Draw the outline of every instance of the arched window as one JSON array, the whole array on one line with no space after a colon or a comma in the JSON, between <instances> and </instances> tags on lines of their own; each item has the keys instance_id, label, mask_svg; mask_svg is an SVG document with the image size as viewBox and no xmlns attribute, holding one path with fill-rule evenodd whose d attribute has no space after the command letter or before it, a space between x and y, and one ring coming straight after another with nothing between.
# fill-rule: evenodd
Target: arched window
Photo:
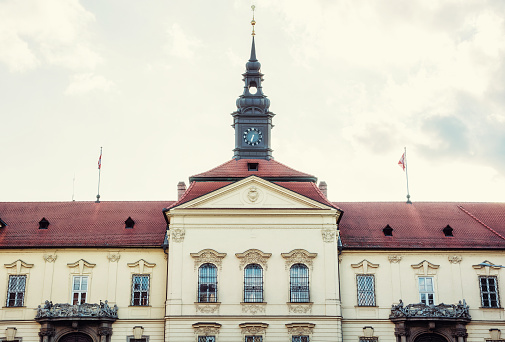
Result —
<instances>
[{"instance_id":1,"label":"arched window","mask_svg":"<svg viewBox=\"0 0 505 342\"><path fill-rule=\"evenodd\" d=\"M261 266L257 264L250 264L245 267L244 272L244 302L263 302L263 270Z\"/></svg>"},{"instance_id":2,"label":"arched window","mask_svg":"<svg viewBox=\"0 0 505 342\"><path fill-rule=\"evenodd\" d=\"M217 302L217 269L215 265L207 263L200 266L199 271L198 296L198 302Z\"/></svg>"},{"instance_id":3,"label":"arched window","mask_svg":"<svg viewBox=\"0 0 505 342\"><path fill-rule=\"evenodd\" d=\"M290 302L310 302L309 291L309 274L308 267L303 264L294 264L290 270Z\"/></svg>"}]
</instances>

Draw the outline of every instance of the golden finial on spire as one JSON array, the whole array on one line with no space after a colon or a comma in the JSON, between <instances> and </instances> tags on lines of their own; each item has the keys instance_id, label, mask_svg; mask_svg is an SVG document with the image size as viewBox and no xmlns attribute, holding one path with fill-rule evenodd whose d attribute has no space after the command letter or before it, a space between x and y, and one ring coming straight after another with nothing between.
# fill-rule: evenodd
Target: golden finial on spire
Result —
<instances>
[{"instance_id":1,"label":"golden finial on spire","mask_svg":"<svg viewBox=\"0 0 505 342\"><path fill-rule=\"evenodd\" d=\"M251 23L252 27L252 36L255 36L254 26L256 23L254 19L254 17L255 5L252 5L251 8L252 8L253 16Z\"/></svg>"}]
</instances>

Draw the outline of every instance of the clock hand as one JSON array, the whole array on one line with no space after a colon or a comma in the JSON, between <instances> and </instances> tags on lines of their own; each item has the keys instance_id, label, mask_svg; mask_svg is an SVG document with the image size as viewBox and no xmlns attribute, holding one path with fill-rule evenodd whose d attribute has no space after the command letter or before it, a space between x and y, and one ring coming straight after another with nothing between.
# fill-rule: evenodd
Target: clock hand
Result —
<instances>
[{"instance_id":1,"label":"clock hand","mask_svg":"<svg viewBox=\"0 0 505 342\"><path fill-rule=\"evenodd\" d=\"M250 141L253 142L254 134L252 134L251 139Z\"/></svg>"}]
</instances>

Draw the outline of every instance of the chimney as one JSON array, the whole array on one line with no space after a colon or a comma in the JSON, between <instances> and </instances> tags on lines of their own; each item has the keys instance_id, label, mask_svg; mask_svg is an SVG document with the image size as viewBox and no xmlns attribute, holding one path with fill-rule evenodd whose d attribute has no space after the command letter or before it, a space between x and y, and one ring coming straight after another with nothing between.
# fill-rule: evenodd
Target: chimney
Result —
<instances>
[{"instance_id":1,"label":"chimney","mask_svg":"<svg viewBox=\"0 0 505 342\"><path fill-rule=\"evenodd\" d=\"M178 200L180 200L183 195L184 194L186 190L186 186L185 182L181 181L180 181L177 186L178 196Z\"/></svg>"},{"instance_id":2,"label":"chimney","mask_svg":"<svg viewBox=\"0 0 505 342\"><path fill-rule=\"evenodd\" d=\"M327 183L325 181L321 181L319 184L319 188L322 193L323 193L326 198L327 198Z\"/></svg>"}]
</instances>

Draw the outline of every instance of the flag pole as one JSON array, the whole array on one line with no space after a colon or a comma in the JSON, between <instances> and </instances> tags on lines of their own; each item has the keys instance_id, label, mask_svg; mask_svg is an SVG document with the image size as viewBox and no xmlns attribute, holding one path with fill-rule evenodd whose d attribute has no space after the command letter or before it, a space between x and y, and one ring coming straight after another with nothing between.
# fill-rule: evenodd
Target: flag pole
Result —
<instances>
[{"instance_id":1,"label":"flag pole","mask_svg":"<svg viewBox=\"0 0 505 342\"><path fill-rule=\"evenodd\" d=\"M407 157L406 146L404 149L404 155L405 169L406 177L407 195L407 204L412 204L411 199L410 201L410 196L408 182L408 168Z\"/></svg>"},{"instance_id":2,"label":"flag pole","mask_svg":"<svg viewBox=\"0 0 505 342\"><path fill-rule=\"evenodd\" d=\"M98 162L98 171L99 169L98 178L98 190L95 203L100 203L100 196L99 192L100 186L100 180L101 164L102 150L102 146L100 149L100 156Z\"/></svg>"}]
</instances>

